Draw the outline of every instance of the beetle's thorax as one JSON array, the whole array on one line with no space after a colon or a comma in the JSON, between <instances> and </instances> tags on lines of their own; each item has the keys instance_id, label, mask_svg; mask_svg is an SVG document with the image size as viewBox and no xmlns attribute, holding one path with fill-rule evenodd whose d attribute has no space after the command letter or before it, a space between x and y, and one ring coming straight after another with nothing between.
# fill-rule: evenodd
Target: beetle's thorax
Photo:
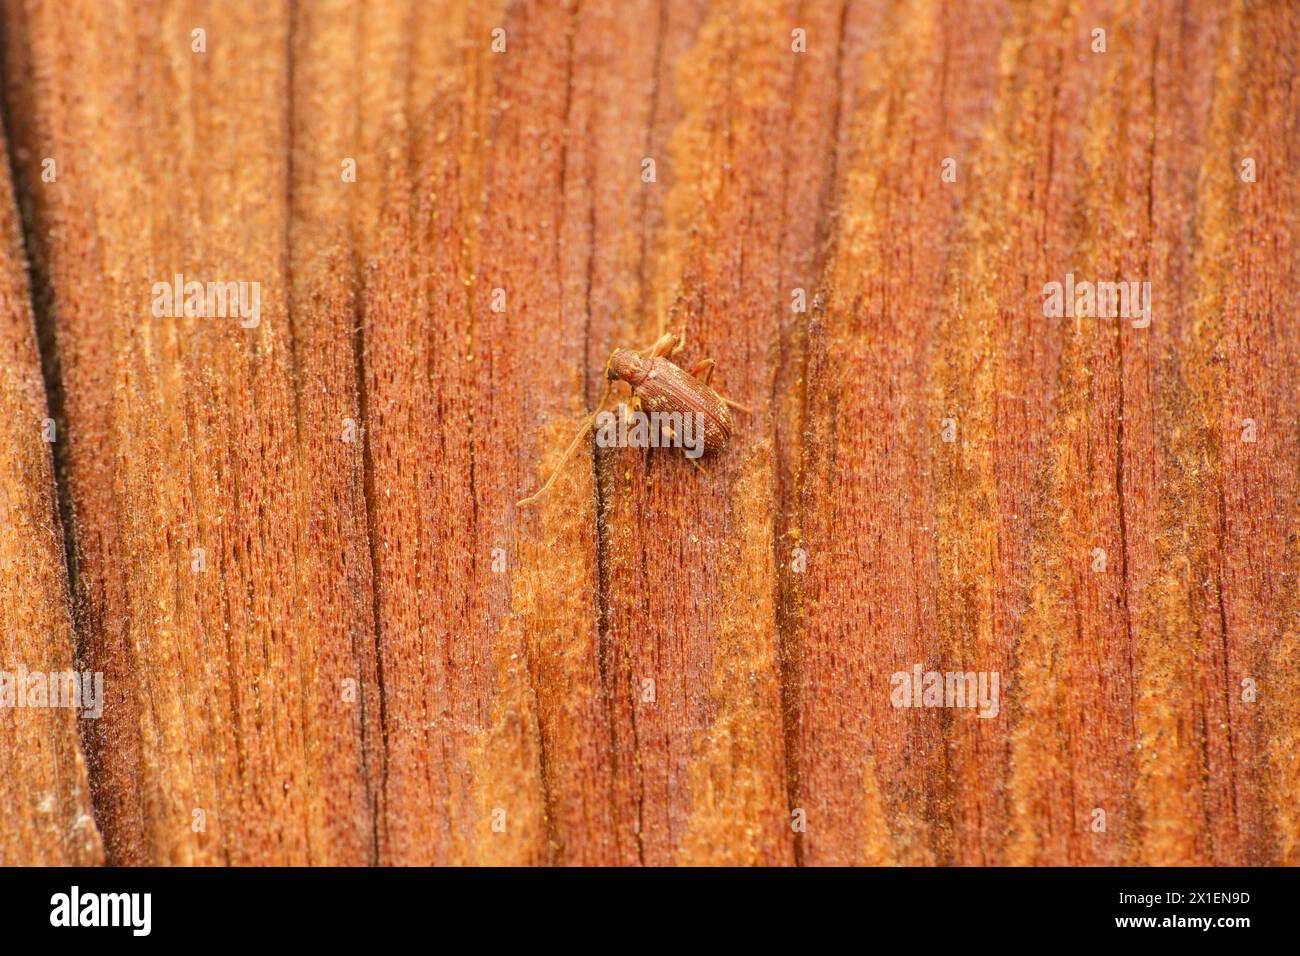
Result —
<instances>
[{"instance_id":1,"label":"beetle's thorax","mask_svg":"<svg viewBox=\"0 0 1300 956\"><path fill-rule=\"evenodd\" d=\"M621 348L615 350L611 355L609 362L609 374L611 379L621 379L635 388L641 385L647 378L649 371L648 363L636 351Z\"/></svg>"}]
</instances>

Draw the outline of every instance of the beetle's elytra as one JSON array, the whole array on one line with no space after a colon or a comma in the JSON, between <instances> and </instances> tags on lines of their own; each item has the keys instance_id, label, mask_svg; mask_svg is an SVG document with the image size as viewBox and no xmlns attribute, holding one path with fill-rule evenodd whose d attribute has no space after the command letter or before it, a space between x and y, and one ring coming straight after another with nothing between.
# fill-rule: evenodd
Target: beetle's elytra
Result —
<instances>
[{"instance_id":1,"label":"beetle's elytra","mask_svg":"<svg viewBox=\"0 0 1300 956\"><path fill-rule=\"evenodd\" d=\"M704 450L705 454L722 449L730 439L732 428L731 407L745 408L714 391L708 384L715 366L713 358L704 359L692 366L688 372L667 358L681 351L685 344L685 336L683 332L666 334L645 350L618 348L611 353L606 370L607 384L598 406L585 420L546 483L534 494L518 502L518 506L524 506L538 499L552 484L604 407L616 382L623 381L631 387L632 393L629 407L634 411L701 414L704 425Z\"/></svg>"}]
</instances>

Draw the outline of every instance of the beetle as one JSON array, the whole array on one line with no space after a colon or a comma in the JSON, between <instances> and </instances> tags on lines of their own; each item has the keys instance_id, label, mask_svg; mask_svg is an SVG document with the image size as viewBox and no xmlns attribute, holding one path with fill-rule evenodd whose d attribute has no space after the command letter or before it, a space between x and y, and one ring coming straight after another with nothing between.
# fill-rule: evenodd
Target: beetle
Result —
<instances>
[{"instance_id":1,"label":"beetle","mask_svg":"<svg viewBox=\"0 0 1300 956\"><path fill-rule=\"evenodd\" d=\"M684 349L686 337L684 329L679 333L667 332L648 348L638 350L618 348L611 353L606 366L606 387L594 411L588 415L545 484L535 493L517 502L518 507L526 506L541 497L549 488L603 410L616 382L628 383L632 391L629 407L632 411L700 413L703 420L703 452L707 453L719 451L728 443L732 430L731 407L747 412L748 408L716 392L709 384L716 362L711 358L703 359L685 370L669 359Z\"/></svg>"}]
</instances>

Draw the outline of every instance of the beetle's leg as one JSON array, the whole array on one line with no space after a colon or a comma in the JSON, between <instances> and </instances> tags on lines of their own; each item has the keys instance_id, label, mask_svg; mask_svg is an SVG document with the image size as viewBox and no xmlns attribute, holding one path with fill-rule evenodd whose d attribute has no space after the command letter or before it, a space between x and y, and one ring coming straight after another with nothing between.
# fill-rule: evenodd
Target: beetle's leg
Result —
<instances>
[{"instance_id":1,"label":"beetle's leg","mask_svg":"<svg viewBox=\"0 0 1300 956\"><path fill-rule=\"evenodd\" d=\"M640 396L633 391L628 402L621 403L622 413L622 422L624 426L628 425L632 414L639 413L642 406Z\"/></svg>"},{"instance_id":2,"label":"beetle's leg","mask_svg":"<svg viewBox=\"0 0 1300 956\"><path fill-rule=\"evenodd\" d=\"M666 438L667 444L661 443L659 447L670 447L676 441L677 437L675 432L670 426L660 423L660 433L661 437ZM691 457L686 453L690 450L681 445L684 456L690 463L698 469L701 467L697 459Z\"/></svg>"},{"instance_id":3,"label":"beetle's leg","mask_svg":"<svg viewBox=\"0 0 1300 956\"><path fill-rule=\"evenodd\" d=\"M697 378L703 383L707 385L710 380L716 364L716 360L712 358L705 358L694 364L689 370L691 375Z\"/></svg>"},{"instance_id":4,"label":"beetle's leg","mask_svg":"<svg viewBox=\"0 0 1300 956\"><path fill-rule=\"evenodd\" d=\"M748 414L753 414L752 409L744 405L719 394L718 398L730 407L735 408Z\"/></svg>"},{"instance_id":5,"label":"beetle's leg","mask_svg":"<svg viewBox=\"0 0 1300 956\"><path fill-rule=\"evenodd\" d=\"M699 456L692 457L689 453L691 450L682 444L683 457L693 466L698 470L703 470L699 462ZM670 428L664 426L662 430L668 434L670 442L677 438Z\"/></svg>"},{"instance_id":6,"label":"beetle's leg","mask_svg":"<svg viewBox=\"0 0 1300 956\"><path fill-rule=\"evenodd\" d=\"M676 344L668 354L669 355L676 355L684 349L686 342L686 328L684 324L677 336Z\"/></svg>"},{"instance_id":7,"label":"beetle's leg","mask_svg":"<svg viewBox=\"0 0 1300 956\"><path fill-rule=\"evenodd\" d=\"M678 337L676 333L669 332L664 334L650 346L643 350L644 357L648 359L661 357L670 354L675 351L674 344L678 341Z\"/></svg>"}]
</instances>

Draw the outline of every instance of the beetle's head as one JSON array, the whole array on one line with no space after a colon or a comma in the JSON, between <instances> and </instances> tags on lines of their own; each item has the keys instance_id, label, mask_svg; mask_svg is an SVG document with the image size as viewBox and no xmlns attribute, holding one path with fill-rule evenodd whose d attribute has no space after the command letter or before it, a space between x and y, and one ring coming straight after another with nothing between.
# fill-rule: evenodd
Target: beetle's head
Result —
<instances>
[{"instance_id":1,"label":"beetle's head","mask_svg":"<svg viewBox=\"0 0 1300 956\"><path fill-rule=\"evenodd\" d=\"M610 381L621 380L627 381L635 385L643 375L644 362L639 353L629 349L617 349L611 354L607 368L607 376Z\"/></svg>"}]
</instances>

